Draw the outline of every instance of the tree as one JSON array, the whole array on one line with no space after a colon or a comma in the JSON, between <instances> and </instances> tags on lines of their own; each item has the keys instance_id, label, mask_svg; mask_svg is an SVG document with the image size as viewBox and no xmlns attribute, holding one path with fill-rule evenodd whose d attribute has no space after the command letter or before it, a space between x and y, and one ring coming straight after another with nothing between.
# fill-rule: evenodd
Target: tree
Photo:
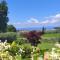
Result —
<instances>
[{"instance_id":1,"label":"tree","mask_svg":"<svg viewBox=\"0 0 60 60\"><path fill-rule=\"evenodd\" d=\"M2 2L1 0L0 7L0 32L6 32L7 24L8 20L9 20L7 16L8 12L8 9L7 4L5 0L3 0Z\"/></svg>"},{"instance_id":2,"label":"tree","mask_svg":"<svg viewBox=\"0 0 60 60\"><path fill-rule=\"evenodd\" d=\"M42 35L43 33L44 35L46 28L43 27L42 30Z\"/></svg>"},{"instance_id":3,"label":"tree","mask_svg":"<svg viewBox=\"0 0 60 60\"><path fill-rule=\"evenodd\" d=\"M7 28L7 32L16 32L16 28L12 25L8 25Z\"/></svg>"},{"instance_id":4,"label":"tree","mask_svg":"<svg viewBox=\"0 0 60 60\"><path fill-rule=\"evenodd\" d=\"M41 33L41 31L32 31L24 33L24 35L31 44L31 45L36 46L38 46L36 45L42 41L38 40L42 38L40 37L44 34L44 30L43 28Z\"/></svg>"}]
</instances>

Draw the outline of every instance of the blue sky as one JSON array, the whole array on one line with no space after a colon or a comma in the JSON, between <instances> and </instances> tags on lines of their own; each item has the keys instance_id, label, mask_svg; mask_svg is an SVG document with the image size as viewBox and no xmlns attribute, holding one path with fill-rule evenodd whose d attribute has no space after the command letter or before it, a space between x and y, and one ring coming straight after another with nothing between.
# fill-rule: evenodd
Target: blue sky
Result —
<instances>
[{"instance_id":1,"label":"blue sky","mask_svg":"<svg viewBox=\"0 0 60 60\"><path fill-rule=\"evenodd\" d=\"M21 28L28 27L34 27L47 26L59 26L60 24L59 25L60 21L60 0L6 0L8 5L9 11L8 18L9 16L9 23L7 24L13 24L16 28L20 28L23 27Z\"/></svg>"}]
</instances>

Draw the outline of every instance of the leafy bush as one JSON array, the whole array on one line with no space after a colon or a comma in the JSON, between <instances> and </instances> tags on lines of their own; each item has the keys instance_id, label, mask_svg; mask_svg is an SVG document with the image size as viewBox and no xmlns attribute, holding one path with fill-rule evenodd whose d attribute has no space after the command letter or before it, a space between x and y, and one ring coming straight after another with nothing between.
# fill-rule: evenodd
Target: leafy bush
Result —
<instances>
[{"instance_id":1,"label":"leafy bush","mask_svg":"<svg viewBox=\"0 0 60 60\"><path fill-rule=\"evenodd\" d=\"M60 48L51 48L53 49L49 52L48 53L49 57L48 60L60 60Z\"/></svg>"},{"instance_id":2,"label":"leafy bush","mask_svg":"<svg viewBox=\"0 0 60 60\"><path fill-rule=\"evenodd\" d=\"M3 43L6 39L8 42L11 42L15 40L16 40L16 33L12 32L8 32L6 33L0 33L0 39Z\"/></svg>"},{"instance_id":3,"label":"leafy bush","mask_svg":"<svg viewBox=\"0 0 60 60\"><path fill-rule=\"evenodd\" d=\"M25 38L17 38L16 41L17 44L21 45L28 42L27 41Z\"/></svg>"},{"instance_id":4,"label":"leafy bush","mask_svg":"<svg viewBox=\"0 0 60 60\"><path fill-rule=\"evenodd\" d=\"M0 42L0 60L15 60L15 55L11 55L14 54L9 51L9 50L11 47L11 45L6 42L2 43L4 42Z\"/></svg>"},{"instance_id":5,"label":"leafy bush","mask_svg":"<svg viewBox=\"0 0 60 60\"><path fill-rule=\"evenodd\" d=\"M14 41L12 42L12 44L9 43L7 43L7 41L4 42L0 42L0 60L21 60L21 56L20 55L21 55L21 53L19 53L19 48L20 48L18 44L16 44L16 42ZM18 53L19 53L19 54Z\"/></svg>"},{"instance_id":6,"label":"leafy bush","mask_svg":"<svg viewBox=\"0 0 60 60\"><path fill-rule=\"evenodd\" d=\"M37 46L38 43L40 43L39 39L41 39L41 35L45 34L44 33L44 31L40 32L39 30L39 32L35 31L32 31L24 33L26 38L27 38L27 40L32 44L30 45Z\"/></svg>"},{"instance_id":7,"label":"leafy bush","mask_svg":"<svg viewBox=\"0 0 60 60\"><path fill-rule=\"evenodd\" d=\"M25 44L20 47L23 49L22 55L21 53L22 57L22 58L26 58L31 57L32 47L30 44Z\"/></svg>"},{"instance_id":8,"label":"leafy bush","mask_svg":"<svg viewBox=\"0 0 60 60\"><path fill-rule=\"evenodd\" d=\"M17 42L13 41L9 50L10 53L11 51L12 55L16 55L17 52L18 54L19 46L15 43Z\"/></svg>"}]
</instances>

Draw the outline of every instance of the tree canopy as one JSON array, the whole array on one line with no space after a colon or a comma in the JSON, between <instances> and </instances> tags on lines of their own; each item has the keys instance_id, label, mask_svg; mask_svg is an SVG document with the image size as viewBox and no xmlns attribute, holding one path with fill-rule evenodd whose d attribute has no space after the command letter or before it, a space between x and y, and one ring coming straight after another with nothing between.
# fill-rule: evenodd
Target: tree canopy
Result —
<instances>
[{"instance_id":1,"label":"tree canopy","mask_svg":"<svg viewBox=\"0 0 60 60\"><path fill-rule=\"evenodd\" d=\"M8 8L7 4L5 0L4 0L0 2L0 32L6 32L7 24L9 20L7 14L8 16Z\"/></svg>"},{"instance_id":2,"label":"tree canopy","mask_svg":"<svg viewBox=\"0 0 60 60\"><path fill-rule=\"evenodd\" d=\"M7 32L16 32L16 28L12 25L8 25L7 28Z\"/></svg>"}]
</instances>

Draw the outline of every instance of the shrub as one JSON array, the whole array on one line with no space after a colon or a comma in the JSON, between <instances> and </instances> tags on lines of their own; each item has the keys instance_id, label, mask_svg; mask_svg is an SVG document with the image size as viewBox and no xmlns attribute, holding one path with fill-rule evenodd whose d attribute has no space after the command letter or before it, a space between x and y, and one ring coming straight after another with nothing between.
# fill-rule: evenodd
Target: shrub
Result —
<instances>
[{"instance_id":1,"label":"shrub","mask_svg":"<svg viewBox=\"0 0 60 60\"><path fill-rule=\"evenodd\" d=\"M16 41L17 44L21 45L28 42L27 41L25 38L17 38Z\"/></svg>"},{"instance_id":2,"label":"shrub","mask_svg":"<svg viewBox=\"0 0 60 60\"><path fill-rule=\"evenodd\" d=\"M15 55L12 55L14 54L9 51L11 47L12 46L8 43L6 42L2 43L4 42L0 42L0 60L16 60L15 57Z\"/></svg>"},{"instance_id":3,"label":"shrub","mask_svg":"<svg viewBox=\"0 0 60 60\"><path fill-rule=\"evenodd\" d=\"M19 48L15 41L13 41L9 50L10 53L11 51L12 55L16 55L16 53L18 53Z\"/></svg>"},{"instance_id":4,"label":"shrub","mask_svg":"<svg viewBox=\"0 0 60 60\"><path fill-rule=\"evenodd\" d=\"M21 53L22 57L22 58L26 58L31 57L32 47L30 44L25 44L20 47L23 49L22 55Z\"/></svg>"},{"instance_id":5,"label":"shrub","mask_svg":"<svg viewBox=\"0 0 60 60\"><path fill-rule=\"evenodd\" d=\"M49 52L48 53L49 57L48 60L60 60L60 48L51 48L53 49Z\"/></svg>"},{"instance_id":6,"label":"shrub","mask_svg":"<svg viewBox=\"0 0 60 60\"><path fill-rule=\"evenodd\" d=\"M45 34L44 33L42 30L42 32L38 31L40 32L34 31L32 31L24 33L26 38L27 38L27 40L32 44L30 45L37 46L37 44L41 42L39 39L41 39L41 35Z\"/></svg>"},{"instance_id":7,"label":"shrub","mask_svg":"<svg viewBox=\"0 0 60 60\"><path fill-rule=\"evenodd\" d=\"M3 43L6 39L8 42L11 42L15 40L16 40L16 33L12 32L8 32L6 33L0 33L0 39Z\"/></svg>"}]
</instances>

